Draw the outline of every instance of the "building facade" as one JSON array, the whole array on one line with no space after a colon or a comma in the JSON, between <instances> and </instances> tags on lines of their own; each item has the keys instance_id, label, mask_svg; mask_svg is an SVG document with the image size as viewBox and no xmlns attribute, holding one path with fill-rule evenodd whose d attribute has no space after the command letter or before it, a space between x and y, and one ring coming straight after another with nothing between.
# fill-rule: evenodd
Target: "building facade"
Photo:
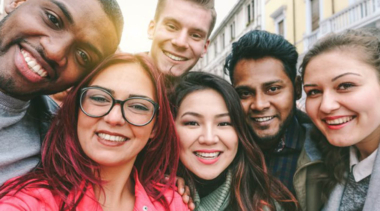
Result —
<instances>
[{"instance_id":1,"label":"building facade","mask_svg":"<svg viewBox=\"0 0 380 211\"><path fill-rule=\"evenodd\" d=\"M0 20L4 18L6 14L5 9L5 5L9 4L11 1L12 0L0 0Z\"/></svg>"},{"instance_id":2,"label":"building facade","mask_svg":"<svg viewBox=\"0 0 380 211\"><path fill-rule=\"evenodd\" d=\"M380 27L380 0L240 0L231 11L231 12L214 32L211 37L208 51L204 58L200 60L193 70L210 72L228 79L223 71L224 61L231 50L232 43L237 40L249 30L258 29L266 30L270 32L282 35L291 43L295 45L300 56L300 61L304 54L317 40L330 33L335 32L339 32L350 28L373 27Z\"/></svg>"},{"instance_id":3,"label":"building facade","mask_svg":"<svg viewBox=\"0 0 380 211\"><path fill-rule=\"evenodd\" d=\"M222 22L218 28L216 28L210 38L210 44L208 48L208 51L204 57L200 59L196 66L191 70L198 71L204 71L212 73L220 76L228 80L229 80L227 76L223 73L223 68L225 59L230 52L231 51L232 43L236 41L243 35L250 30L257 29L262 29L264 21L262 14L264 4L262 4L263 0L240 0L232 9L230 13Z\"/></svg>"}]
</instances>

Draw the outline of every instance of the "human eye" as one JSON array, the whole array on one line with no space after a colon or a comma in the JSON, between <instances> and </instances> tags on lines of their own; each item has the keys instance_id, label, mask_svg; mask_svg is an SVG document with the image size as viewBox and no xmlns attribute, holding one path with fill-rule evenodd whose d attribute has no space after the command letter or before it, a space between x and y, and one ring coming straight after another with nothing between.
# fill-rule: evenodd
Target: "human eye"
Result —
<instances>
[{"instance_id":1,"label":"human eye","mask_svg":"<svg viewBox=\"0 0 380 211\"><path fill-rule=\"evenodd\" d=\"M355 86L353 83L346 82L344 83L339 84L337 89L340 90L346 90L351 88Z\"/></svg>"},{"instance_id":2,"label":"human eye","mask_svg":"<svg viewBox=\"0 0 380 211\"><path fill-rule=\"evenodd\" d=\"M47 11L46 14L46 16L51 23L55 25L55 28L56 26L59 30L62 26L61 27L61 23L58 17L52 13Z\"/></svg>"},{"instance_id":3,"label":"human eye","mask_svg":"<svg viewBox=\"0 0 380 211\"><path fill-rule=\"evenodd\" d=\"M185 121L183 124L186 126L199 126L198 122L194 121Z\"/></svg>"},{"instance_id":4,"label":"human eye","mask_svg":"<svg viewBox=\"0 0 380 211\"><path fill-rule=\"evenodd\" d=\"M109 97L108 97L104 95L96 94L98 95L90 95L89 98L93 103L98 104L108 104L110 101Z\"/></svg>"},{"instance_id":5,"label":"human eye","mask_svg":"<svg viewBox=\"0 0 380 211\"><path fill-rule=\"evenodd\" d=\"M314 97L321 93L321 91L316 89L312 89L307 91L306 92L307 97Z\"/></svg>"},{"instance_id":6,"label":"human eye","mask_svg":"<svg viewBox=\"0 0 380 211\"><path fill-rule=\"evenodd\" d=\"M229 126L233 125L229 122L222 122L217 125L219 126Z\"/></svg>"},{"instance_id":7,"label":"human eye","mask_svg":"<svg viewBox=\"0 0 380 211\"><path fill-rule=\"evenodd\" d=\"M78 49L76 53L77 60L81 66L85 67L89 67L91 63L91 60L89 54L85 51L81 49Z\"/></svg>"},{"instance_id":8,"label":"human eye","mask_svg":"<svg viewBox=\"0 0 380 211\"><path fill-rule=\"evenodd\" d=\"M269 88L268 86L267 92L270 94L274 94L278 93L281 89L283 87L279 86L270 86Z\"/></svg>"},{"instance_id":9,"label":"human eye","mask_svg":"<svg viewBox=\"0 0 380 211\"><path fill-rule=\"evenodd\" d=\"M129 108L133 109L133 110L145 112L145 111L149 111L149 108L147 106L140 104L131 104L133 105L129 105Z\"/></svg>"},{"instance_id":10,"label":"human eye","mask_svg":"<svg viewBox=\"0 0 380 211\"><path fill-rule=\"evenodd\" d=\"M197 33L193 33L192 35L191 33L191 37L195 40L200 40L204 37L202 35Z\"/></svg>"},{"instance_id":11,"label":"human eye","mask_svg":"<svg viewBox=\"0 0 380 211\"><path fill-rule=\"evenodd\" d=\"M167 23L166 26L167 29L171 31L172 31L176 30L176 26L175 25L171 23Z\"/></svg>"},{"instance_id":12,"label":"human eye","mask_svg":"<svg viewBox=\"0 0 380 211\"><path fill-rule=\"evenodd\" d=\"M252 95L252 93L250 91L246 90L239 90L237 91L240 98L241 99L245 99Z\"/></svg>"}]
</instances>

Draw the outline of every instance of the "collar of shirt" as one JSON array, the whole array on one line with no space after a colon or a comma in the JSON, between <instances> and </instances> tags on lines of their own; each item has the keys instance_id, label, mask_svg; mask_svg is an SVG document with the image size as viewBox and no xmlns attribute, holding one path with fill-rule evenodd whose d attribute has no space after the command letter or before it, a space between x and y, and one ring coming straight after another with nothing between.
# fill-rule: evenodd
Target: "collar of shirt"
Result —
<instances>
[{"instance_id":1,"label":"collar of shirt","mask_svg":"<svg viewBox=\"0 0 380 211\"><path fill-rule=\"evenodd\" d=\"M275 150L275 153L279 153L285 149L286 148L288 148L296 150L301 150L302 148L302 142L298 141L303 138L305 138L300 136L304 136L303 130L299 124L299 123L296 117L293 117L293 119L291 123L285 132L278 145Z\"/></svg>"},{"instance_id":2,"label":"collar of shirt","mask_svg":"<svg viewBox=\"0 0 380 211\"><path fill-rule=\"evenodd\" d=\"M355 181L358 182L372 174L374 162L375 162L376 155L378 150L377 149L370 155L366 158L359 162L358 151L355 147L351 146L350 149L350 169L353 174Z\"/></svg>"}]
</instances>

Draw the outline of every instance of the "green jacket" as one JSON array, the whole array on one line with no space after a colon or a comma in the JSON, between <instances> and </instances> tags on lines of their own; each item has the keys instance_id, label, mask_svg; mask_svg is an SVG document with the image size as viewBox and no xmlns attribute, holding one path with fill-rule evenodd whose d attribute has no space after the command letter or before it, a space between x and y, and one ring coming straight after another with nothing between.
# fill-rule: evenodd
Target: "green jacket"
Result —
<instances>
[{"instance_id":1,"label":"green jacket","mask_svg":"<svg viewBox=\"0 0 380 211\"><path fill-rule=\"evenodd\" d=\"M320 211L323 205L321 198L321 188L318 182L318 177L325 172L324 165L321 156L321 154L317 148L315 142L312 138L320 137L314 132L317 130L313 124L308 120L303 117L301 119L297 117L300 123L305 130L305 141L304 146L297 163L297 169L294 175L293 180L295 190L297 199L303 211Z\"/></svg>"}]
</instances>

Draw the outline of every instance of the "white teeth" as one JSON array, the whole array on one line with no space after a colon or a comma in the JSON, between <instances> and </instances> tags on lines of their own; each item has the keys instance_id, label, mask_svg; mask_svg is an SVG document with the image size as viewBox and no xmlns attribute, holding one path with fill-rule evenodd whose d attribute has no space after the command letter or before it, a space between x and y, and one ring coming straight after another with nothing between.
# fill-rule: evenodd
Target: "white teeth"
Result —
<instances>
[{"instance_id":1,"label":"white teeth","mask_svg":"<svg viewBox=\"0 0 380 211\"><path fill-rule=\"evenodd\" d=\"M263 122L268 121L274 118L274 116L270 116L272 117L266 117L256 118L252 118L256 121L259 122Z\"/></svg>"},{"instance_id":2,"label":"white teeth","mask_svg":"<svg viewBox=\"0 0 380 211\"><path fill-rule=\"evenodd\" d=\"M183 61L187 59L185 58L176 56L167 52L164 52L166 56L167 56L172 59L176 61Z\"/></svg>"},{"instance_id":3,"label":"white teeth","mask_svg":"<svg viewBox=\"0 0 380 211\"><path fill-rule=\"evenodd\" d=\"M124 137L111 135L102 133L98 133L97 135L101 138L105 140L117 142L122 142L127 140L128 139Z\"/></svg>"},{"instance_id":4,"label":"white teeth","mask_svg":"<svg viewBox=\"0 0 380 211\"><path fill-rule=\"evenodd\" d=\"M220 152L207 153L203 152L195 152L195 155L202 158L209 159L213 159L219 156Z\"/></svg>"},{"instance_id":5,"label":"white teeth","mask_svg":"<svg viewBox=\"0 0 380 211\"><path fill-rule=\"evenodd\" d=\"M325 120L327 124L332 125L337 125L345 123L350 121L354 118L352 116L350 117L344 117L332 120Z\"/></svg>"},{"instance_id":6,"label":"white teeth","mask_svg":"<svg viewBox=\"0 0 380 211\"><path fill-rule=\"evenodd\" d=\"M30 70L31 70L35 73L42 77L46 77L47 75L47 73L36 60L35 58L30 55L30 53L22 49L21 48L21 52Z\"/></svg>"}]
</instances>

